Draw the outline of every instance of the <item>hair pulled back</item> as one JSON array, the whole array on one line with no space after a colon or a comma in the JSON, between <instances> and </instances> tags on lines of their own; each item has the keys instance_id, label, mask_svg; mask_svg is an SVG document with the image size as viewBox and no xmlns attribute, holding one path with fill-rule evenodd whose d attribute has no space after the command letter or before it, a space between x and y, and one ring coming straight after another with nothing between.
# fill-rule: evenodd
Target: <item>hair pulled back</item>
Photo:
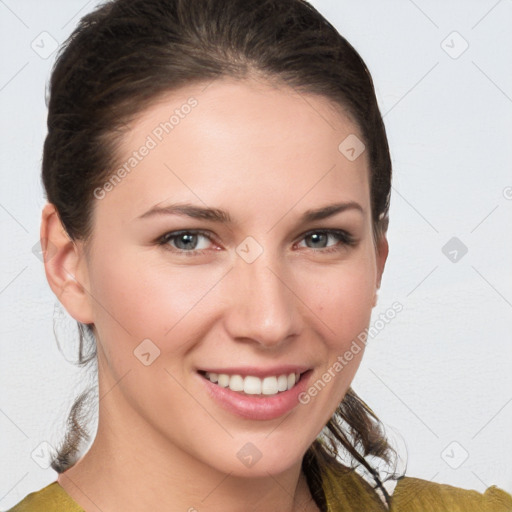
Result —
<instances>
[{"instance_id":1,"label":"hair pulled back","mask_svg":"<svg viewBox=\"0 0 512 512\"><path fill-rule=\"evenodd\" d=\"M92 213L96 199L93 192L103 185L119 164L119 144L131 120L164 95L188 85L228 77L242 80L253 77L276 84L291 87L300 93L321 95L342 108L360 129L369 159L373 235L375 240L387 230L391 178L391 162L385 129L377 102L371 75L358 53L317 10L304 0L114 0L103 4L81 19L77 27L60 49L51 75L48 100L48 133L44 143L42 177L48 201L54 204L70 238L87 240L92 230ZM338 458L343 451L351 457L353 468L363 468L389 503L389 497L378 472L367 459L374 456L389 463L394 453L383 432L382 425L371 409L350 389L322 433L304 455L303 468L317 504L324 510L326 501L321 492L322 475L327 468L341 474L348 469ZM89 393L82 393L73 404L68 420L68 430L51 466L59 473L76 463L81 442L88 437L83 410ZM79 365L86 365L96 357L91 327L79 324L80 336ZM83 349L89 343L89 356L84 356Z\"/></svg>"}]
</instances>

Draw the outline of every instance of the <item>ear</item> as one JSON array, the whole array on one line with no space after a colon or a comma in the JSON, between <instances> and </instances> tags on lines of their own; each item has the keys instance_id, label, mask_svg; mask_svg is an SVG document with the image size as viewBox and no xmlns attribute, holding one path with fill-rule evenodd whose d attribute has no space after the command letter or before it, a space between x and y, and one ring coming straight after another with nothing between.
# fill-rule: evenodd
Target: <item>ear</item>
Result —
<instances>
[{"instance_id":1,"label":"ear","mask_svg":"<svg viewBox=\"0 0 512 512\"><path fill-rule=\"evenodd\" d=\"M380 288L382 277L389 251L389 247L387 239L386 233L382 233L379 237L376 247L376 263L377 261L376 288L377 290ZM374 298L373 306L375 307L377 303L377 291L376 292Z\"/></svg>"},{"instance_id":2,"label":"ear","mask_svg":"<svg viewBox=\"0 0 512 512\"><path fill-rule=\"evenodd\" d=\"M40 234L40 241L44 259L45 274L52 290L70 315L78 321L85 324L93 323L93 316L90 302L87 267L84 256L82 243L77 243L70 238L63 226L54 204L48 203L43 207Z\"/></svg>"}]
</instances>

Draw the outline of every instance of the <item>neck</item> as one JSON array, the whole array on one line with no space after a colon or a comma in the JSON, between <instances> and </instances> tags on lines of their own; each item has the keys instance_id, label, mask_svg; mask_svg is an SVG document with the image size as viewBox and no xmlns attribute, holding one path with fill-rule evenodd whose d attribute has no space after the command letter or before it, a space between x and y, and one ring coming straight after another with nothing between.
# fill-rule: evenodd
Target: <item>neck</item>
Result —
<instances>
[{"instance_id":1,"label":"neck","mask_svg":"<svg viewBox=\"0 0 512 512\"><path fill-rule=\"evenodd\" d=\"M100 404L98 429L94 442L88 452L71 468L59 475L58 482L74 500L87 512L103 512L107 510L122 510L126 512L152 512L156 510L179 510L191 512L211 512L220 510L224 512L261 511L297 512L318 510L311 497L306 480L301 470L301 461L281 473L253 478L235 476L230 473L223 473L180 449L153 429L134 411L127 407L114 390L106 395L102 391L100 382Z\"/></svg>"}]
</instances>

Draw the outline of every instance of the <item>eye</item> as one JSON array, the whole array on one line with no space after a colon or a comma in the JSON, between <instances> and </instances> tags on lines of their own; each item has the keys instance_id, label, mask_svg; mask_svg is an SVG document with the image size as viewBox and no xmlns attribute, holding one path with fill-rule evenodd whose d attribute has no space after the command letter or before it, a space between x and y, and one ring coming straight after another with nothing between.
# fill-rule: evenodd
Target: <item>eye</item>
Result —
<instances>
[{"instance_id":1,"label":"eye","mask_svg":"<svg viewBox=\"0 0 512 512\"><path fill-rule=\"evenodd\" d=\"M342 230L327 229L321 230L311 231L305 234L302 240L306 243L306 247L312 249L319 249L324 250L321 252L330 252L333 250L339 250L345 246L351 246L355 245L355 240L350 234ZM329 241L333 241L335 242L329 245Z\"/></svg>"},{"instance_id":2,"label":"eye","mask_svg":"<svg viewBox=\"0 0 512 512\"><path fill-rule=\"evenodd\" d=\"M159 245L167 246L167 248L176 252L191 253L200 252L209 248L209 245L213 242L211 237L208 233L201 231L190 230L186 231L180 231L165 233L158 241Z\"/></svg>"},{"instance_id":3,"label":"eye","mask_svg":"<svg viewBox=\"0 0 512 512\"><path fill-rule=\"evenodd\" d=\"M157 240L158 245L162 246L171 251L179 254L194 255L210 249L214 241L212 235L206 231L196 230L184 230L166 233ZM306 245L304 246L309 249L318 250L317 252L332 252L342 250L344 247L356 245L356 241L350 234L343 230L331 229L325 229L307 232L301 239Z\"/></svg>"}]
</instances>

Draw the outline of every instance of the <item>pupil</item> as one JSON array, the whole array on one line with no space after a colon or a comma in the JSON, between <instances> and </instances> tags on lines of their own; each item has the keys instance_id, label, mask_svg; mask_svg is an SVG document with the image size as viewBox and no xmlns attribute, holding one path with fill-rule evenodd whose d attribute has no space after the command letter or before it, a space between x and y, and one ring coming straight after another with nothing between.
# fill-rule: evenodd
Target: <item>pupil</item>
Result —
<instances>
[{"instance_id":1,"label":"pupil","mask_svg":"<svg viewBox=\"0 0 512 512\"><path fill-rule=\"evenodd\" d=\"M318 244L320 241L320 243L323 242L325 243L326 239L326 234L322 233L318 233L316 234L310 235L310 237L314 243ZM324 245L325 244L321 244L323 248Z\"/></svg>"},{"instance_id":2,"label":"pupil","mask_svg":"<svg viewBox=\"0 0 512 512\"><path fill-rule=\"evenodd\" d=\"M191 234L182 234L177 240L177 245L179 249L186 249L191 247L195 247L195 243L193 242L196 242L197 235ZM186 242L184 243L182 245L182 242Z\"/></svg>"}]
</instances>

